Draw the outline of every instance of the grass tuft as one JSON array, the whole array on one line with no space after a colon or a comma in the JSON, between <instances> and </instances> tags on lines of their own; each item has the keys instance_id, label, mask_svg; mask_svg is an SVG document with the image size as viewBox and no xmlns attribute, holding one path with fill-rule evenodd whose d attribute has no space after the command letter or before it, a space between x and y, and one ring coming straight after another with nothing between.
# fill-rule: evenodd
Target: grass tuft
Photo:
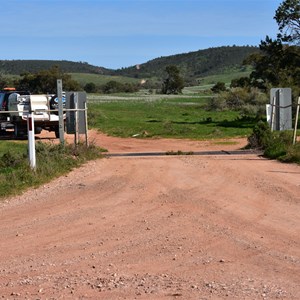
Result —
<instances>
[{"instance_id":1,"label":"grass tuft","mask_svg":"<svg viewBox=\"0 0 300 300\"><path fill-rule=\"evenodd\" d=\"M87 161L101 157L102 150L92 144L88 147L80 143L76 148L74 145L68 145L64 146L46 143L38 142L36 144L36 149L37 167L35 172L29 166L26 151L26 144L23 145L23 151L17 152L9 151L9 146L7 146L7 152L1 151L2 155L0 157L0 179L1 183L0 190L0 198L8 197L9 196L19 194L26 189L30 187L36 187L49 181L54 178L64 174L79 166Z\"/></svg>"}]
</instances>

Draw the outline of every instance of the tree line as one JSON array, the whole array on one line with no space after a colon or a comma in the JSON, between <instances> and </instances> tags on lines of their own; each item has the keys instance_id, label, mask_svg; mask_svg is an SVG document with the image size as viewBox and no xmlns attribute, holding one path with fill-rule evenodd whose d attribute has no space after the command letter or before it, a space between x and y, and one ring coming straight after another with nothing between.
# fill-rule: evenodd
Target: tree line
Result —
<instances>
[{"instance_id":1,"label":"tree line","mask_svg":"<svg viewBox=\"0 0 300 300\"><path fill-rule=\"evenodd\" d=\"M190 84L194 84L198 78L208 75L217 74L223 71L231 68L242 67L243 60L250 54L258 51L258 47L248 46L225 46L223 47L217 47L180 54L157 58L138 66L133 66L116 70L112 70L101 67L93 66L85 62L81 62L41 60L0 60L0 73L6 74L20 75L26 73L36 73L40 71L49 69L54 65L58 66L64 73L90 73L95 74L125 76L133 78L146 79L150 80L152 87L158 82L153 78L164 78L166 67L173 65L177 66L186 83Z\"/></svg>"},{"instance_id":2,"label":"tree line","mask_svg":"<svg viewBox=\"0 0 300 300\"><path fill-rule=\"evenodd\" d=\"M64 60L0 60L0 72L4 74L15 75L19 75L27 73L36 73L45 70L49 69L54 65L59 67L63 72L68 73L86 73L107 75L111 75L112 71L108 69L91 65L86 62L75 62Z\"/></svg>"},{"instance_id":3,"label":"tree line","mask_svg":"<svg viewBox=\"0 0 300 300\"><path fill-rule=\"evenodd\" d=\"M231 81L230 90L228 90L223 82L218 82L212 87L212 91L220 95L212 99L209 104L211 109L224 109L228 108L242 110L260 115L265 114L265 104L268 100L268 96L269 92L272 87L282 87L280 88L290 87L293 92L293 102L295 103L300 94L300 4L299 0L284 0L279 6L275 12L274 18L278 25L278 32L277 37L272 39L267 35L264 40L260 40L259 51L251 54L243 60L243 64L252 66L251 76L238 78Z\"/></svg>"},{"instance_id":4,"label":"tree line","mask_svg":"<svg viewBox=\"0 0 300 300\"><path fill-rule=\"evenodd\" d=\"M180 54L163 57L160 57L139 65L138 68L134 66L127 68L120 69L115 71L116 75L126 76L136 78L152 78L157 77L162 78L164 75L167 67L171 65L177 66L180 71L182 76L186 83L193 84L197 84L196 80L200 77L209 75L218 74L229 68L238 67L242 67L243 60L252 53L259 51L257 47L251 46L225 46L221 47L217 47Z\"/></svg>"},{"instance_id":5,"label":"tree line","mask_svg":"<svg viewBox=\"0 0 300 300\"><path fill-rule=\"evenodd\" d=\"M249 77L244 77L236 79L231 82L231 88L243 88L249 90L255 88L267 93L271 87L291 87L296 98L300 93L300 20L300 5L299 0L284 0L276 10L274 18L278 25L278 34L275 40L268 36L260 43L259 48L246 46L242 47L220 47L155 59L138 67L132 67L115 71L113 74L141 78L151 77L143 87L154 88L165 94L180 93L185 85L191 83L190 79L201 74L217 74L216 70L232 66L242 60L244 65L251 65L253 70ZM90 92L114 93L119 92L135 92L142 86L135 84L121 83L113 80L101 86L97 86L91 82L82 87L68 75L56 66L46 70L42 70L32 73L27 72L21 75L21 79L10 80L0 75L0 87L13 83L19 89L27 89L34 93L46 92L53 93L56 89L56 78L63 79L65 90L84 90ZM217 83L211 90L216 93L226 91L225 83ZM80 63L87 66L87 63Z\"/></svg>"},{"instance_id":6,"label":"tree line","mask_svg":"<svg viewBox=\"0 0 300 300\"><path fill-rule=\"evenodd\" d=\"M130 83L121 83L117 81L112 80L100 86L96 86L93 82L88 83L83 86L79 84L76 80L73 80L71 75L62 71L58 66L53 66L46 70L41 70L35 73L28 73L21 74L20 78L10 78L0 75L0 89L11 86L21 91L29 91L34 94L42 94L44 93L55 94L57 89L57 79L62 79L63 85L64 90L69 91L80 91L84 90L89 93L102 93L107 94L124 92L126 93L139 91L140 87L138 84Z\"/></svg>"},{"instance_id":7,"label":"tree line","mask_svg":"<svg viewBox=\"0 0 300 300\"><path fill-rule=\"evenodd\" d=\"M232 87L240 86L241 87L256 87L264 91L268 91L272 87L291 87L294 91L296 95L300 94L300 37L300 4L299 0L285 0L280 4L275 13L274 18L278 25L278 31L277 38L273 39L267 36L261 42L259 46L260 51L250 55L244 60L244 64L250 65L253 67L253 71L249 77L240 78L232 82Z\"/></svg>"}]
</instances>

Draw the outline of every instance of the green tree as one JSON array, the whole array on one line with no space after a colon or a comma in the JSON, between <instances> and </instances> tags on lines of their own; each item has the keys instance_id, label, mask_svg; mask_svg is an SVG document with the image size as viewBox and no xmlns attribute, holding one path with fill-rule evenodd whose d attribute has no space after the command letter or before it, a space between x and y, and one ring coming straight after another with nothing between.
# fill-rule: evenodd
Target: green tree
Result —
<instances>
[{"instance_id":1,"label":"green tree","mask_svg":"<svg viewBox=\"0 0 300 300\"><path fill-rule=\"evenodd\" d=\"M122 83L118 82L114 80L112 80L108 82L102 87L102 89L105 94L116 93L121 92L123 87Z\"/></svg>"},{"instance_id":2,"label":"green tree","mask_svg":"<svg viewBox=\"0 0 300 300\"><path fill-rule=\"evenodd\" d=\"M299 0L284 0L280 5L276 11L274 18L278 24L280 33L278 34L278 38L286 42L290 42L299 45L300 43L300 4Z\"/></svg>"},{"instance_id":3,"label":"green tree","mask_svg":"<svg viewBox=\"0 0 300 300\"><path fill-rule=\"evenodd\" d=\"M74 80L72 80L71 75L62 72L56 65L47 70L43 70L33 74L31 73L22 74L21 79L15 82L15 84L18 90L27 90L33 93L46 93L53 94L57 92L57 79L62 79L63 89L67 91L74 91L81 90L79 83Z\"/></svg>"},{"instance_id":4,"label":"green tree","mask_svg":"<svg viewBox=\"0 0 300 300\"><path fill-rule=\"evenodd\" d=\"M265 40L260 43L260 53L250 55L245 61L245 63L250 64L254 67L254 71L250 75L251 84L260 88L265 89L271 86L279 86L279 85L288 87L297 86L300 79L300 49L296 46L283 45L279 39L275 40L272 39L267 36Z\"/></svg>"},{"instance_id":5,"label":"green tree","mask_svg":"<svg viewBox=\"0 0 300 300\"><path fill-rule=\"evenodd\" d=\"M219 93L223 91L226 91L226 87L224 82L217 82L211 89L211 91L215 93Z\"/></svg>"},{"instance_id":6,"label":"green tree","mask_svg":"<svg viewBox=\"0 0 300 300\"><path fill-rule=\"evenodd\" d=\"M91 82L89 83L88 83L84 86L84 90L88 93L95 93L97 90L95 83Z\"/></svg>"},{"instance_id":7,"label":"green tree","mask_svg":"<svg viewBox=\"0 0 300 300\"><path fill-rule=\"evenodd\" d=\"M0 89L2 89L8 85L8 80L7 82L6 78L4 78L0 73Z\"/></svg>"},{"instance_id":8,"label":"green tree","mask_svg":"<svg viewBox=\"0 0 300 300\"><path fill-rule=\"evenodd\" d=\"M162 90L160 91L164 94L177 94L181 93L184 86L184 81L182 77L180 76L180 72L178 68L174 65L169 65L171 66L167 66L165 70L167 74L167 78L163 81Z\"/></svg>"},{"instance_id":9,"label":"green tree","mask_svg":"<svg viewBox=\"0 0 300 300\"><path fill-rule=\"evenodd\" d=\"M300 4L299 0L284 0L279 6L275 13L274 19L277 20L279 32L277 39L274 40L267 36L265 40L261 41L259 48L260 48L260 52L250 55L245 61L246 64L251 64L254 69L250 76L250 81L251 85L267 90L269 88L273 86L291 87L295 93L299 93L300 69L300 50L299 46L300 40ZM289 42L289 44L284 44L284 42Z\"/></svg>"},{"instance_id":10,"label":"green tree","mask_svg":"<svg viewBox=\"0 0 300 300\"><path fill-rule=\"evenodd\" d=\"M242 77L238 78L232 79L230 86L230 88L235 88L237 87L246 88L250 87L251 83L250 78L248 77Z\"/></svg>"}]
</instances>

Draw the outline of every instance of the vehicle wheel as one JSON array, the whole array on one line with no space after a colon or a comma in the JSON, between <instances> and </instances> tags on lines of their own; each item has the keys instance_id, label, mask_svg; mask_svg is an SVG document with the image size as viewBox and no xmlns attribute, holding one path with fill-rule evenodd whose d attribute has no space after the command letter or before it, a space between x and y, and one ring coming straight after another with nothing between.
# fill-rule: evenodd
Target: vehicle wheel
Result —
<instances>
[{"instance_id":1,"label":"vehicle wheel","mask_svg":"<svg viewBox=\"0 0 300 300\"><path fill-rule=\"evenodd\" d=\"M42 132L42 128L40 127L35 127L35 134L40 134Z\"/></svg>"},{"instance_id":2,"label":"vehicle wheel","mask_svg":"<svg viewBox=\"0 0 300 300\"><path fill-rule=\"evenodd\" d=\"M14 127L14 134L16 138L19 138L24 137L25 133L24 128L17 124L15 124Z\"/></svg>"},{"instance_id":3,"label":"vehicle wheel","mask_svg":"<svg viewBox=\"0 0 300 300\"><path fill-rule=\"evenodd\" d=\"M59 128L58 126L55 130L55 137L57 138L61 137L59 135Z\"/></svg>"}]
</instances>

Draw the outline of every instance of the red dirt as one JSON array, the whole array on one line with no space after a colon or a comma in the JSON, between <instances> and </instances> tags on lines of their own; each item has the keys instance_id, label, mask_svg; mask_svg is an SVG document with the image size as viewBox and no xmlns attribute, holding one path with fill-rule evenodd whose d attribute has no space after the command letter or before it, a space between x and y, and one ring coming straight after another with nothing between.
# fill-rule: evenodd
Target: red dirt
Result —
<instances>
[{"instance_id":1,"label":"red dirt","mask_svg":"<svg viewBox=\"0 0 300 300\"><path fill-rule=\"evenodd\" d=\"M6 299L232 299L300 299L300 243L299 239L300 225L299 211L300 197L300 166L267 160L255 155L224 155L215 156L198 156L110 157L87 163L82 167L39 188L30 190L20 196L7 199L0 204L0 295ZM112 138L91 131L90 140L114 153L131 152L225 150L238 149L247 142L243 139L235 140L236 144L162 139L149 140Z\"/></svg>"}]
</instances>

